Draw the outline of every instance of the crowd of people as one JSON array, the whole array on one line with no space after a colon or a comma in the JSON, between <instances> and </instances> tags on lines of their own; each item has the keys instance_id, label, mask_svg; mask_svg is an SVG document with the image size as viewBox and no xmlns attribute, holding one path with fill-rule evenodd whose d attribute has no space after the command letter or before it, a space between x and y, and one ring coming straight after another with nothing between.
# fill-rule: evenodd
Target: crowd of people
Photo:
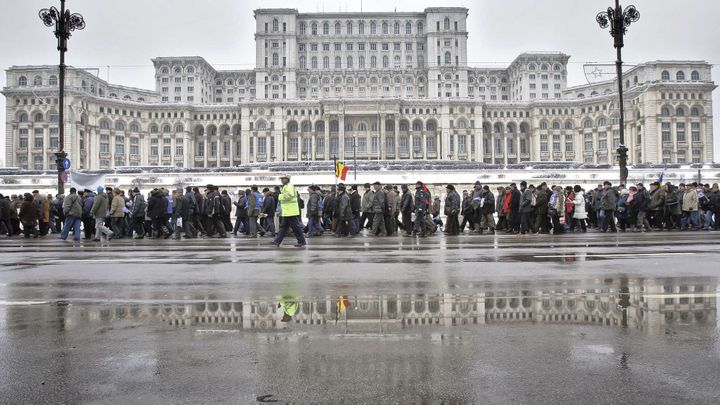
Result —
<instances>
[{"instance_id":1,"label":"crowd of people","mask_svg":"<svg viewBox=\"0 0 720 405\"><path fill-rule=\"evenodd\" d=\"M74 239L155 238L235 237L272 237L272 243L279 246L286 234L293 233L299 247L305 246L306 239L323 236L352 237L364 231L369 237L398 235L424 237L441 230L448 235L458 235L468 229L470 233L557 234L594 230L605 232L695 231L720 229L720 192L717 184L669 184L651 183L648 190L643 184L614 186L607 181L590 190L581 187L540 184L536 186L525 182L498 187L495 194L488 185L476 182L471 190L458 192L453 184L446 185L444 200L432 195L427 186L418 180L412 191L407 185L364 184L362 192L357 185L338 184L324 189L315 185L309 186L304 200L291 183L289 176L282 175L282 185L272 189L253 186L233 196L215 186L179 188L171 191L161 188L153 189L146 197L137 187L126 191L116 188L99 186L95 191L70 189L68 195L46 196L36 191L22 195L0 196L0 233L9 237L22 234L27 238L57 234L65 241L72 231Z\"/></svg>"}]
</instances>

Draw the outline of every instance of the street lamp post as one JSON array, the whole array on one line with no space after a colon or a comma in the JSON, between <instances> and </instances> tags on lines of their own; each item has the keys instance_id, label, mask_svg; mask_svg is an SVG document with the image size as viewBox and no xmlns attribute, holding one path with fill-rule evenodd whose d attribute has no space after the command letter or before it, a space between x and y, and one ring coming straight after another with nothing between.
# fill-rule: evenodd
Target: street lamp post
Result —
<instances>
[{"instance_id":1,"label":"street lamp post","mask_svg":"<svg viewBox=\"0 0 720 405\"><path fill-rule=\"evenodd\" d=\"M65 66L64 57L67 50L67 43L72 31L85 29L85 22L83 16L77 13L71 15L70 11L65 9L65 0L61 0L61 8L59 12L54 6L52 7L39 10L39 17L47 27L54 27L54 34L58 41L57 49L60 53L59 76L59 135L58 152L55 153L58 173L58 193L63 195L64 191L63 173L65 170L64 165L64 161L67 155L64 150L64 92Z\"/></svg>"},{"instance_id":2,"label":"street lamp post","mask_svg":"<svg viewBox=\"0 0 720 405\"><path fill-rule=\"evenodd\" d=\"M596 16L596 21L603 29L609 26L611 35L614 39L614 44L617 54L616 66L619 98L620 120L619 124L620 144L617 150L620 169L620 184L626 184L628 175L627 162L627 155L628 149L625 145L624 132L624 114L623 95L622 72L622 59L621 50L624 45L624 37L627 28L630 24L639 20L640 14L634 5L627 6L624 11L619 4L619 0L615 0L615 8L609 7L607 11L601 12Z\"/></svg>"}]
</instances>

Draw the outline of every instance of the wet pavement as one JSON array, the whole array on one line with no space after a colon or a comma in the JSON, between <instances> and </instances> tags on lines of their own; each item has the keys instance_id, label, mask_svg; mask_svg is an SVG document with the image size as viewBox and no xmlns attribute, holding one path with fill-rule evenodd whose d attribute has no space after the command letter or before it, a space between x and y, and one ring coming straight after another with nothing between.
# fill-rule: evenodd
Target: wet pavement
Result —
<instances>
[{"instance_id":1,"label":"wet pavement","mask_svg":"<svg viewBox=\"0 0 720 405\"><path fill-rule=\"evenodd\" d=\"M717 311L720 233L708 232L641 234L578 234L558 236L435 236L420 240L402 237L337 239L328 237L310 239L307 248L273 247L267 239L209 239L180 241L122 240L106 243L13 239L0 239L0 403L300 403L401 403L454 404L477 403L719 403L720 339Z\"/></svg>"}]
</instances>

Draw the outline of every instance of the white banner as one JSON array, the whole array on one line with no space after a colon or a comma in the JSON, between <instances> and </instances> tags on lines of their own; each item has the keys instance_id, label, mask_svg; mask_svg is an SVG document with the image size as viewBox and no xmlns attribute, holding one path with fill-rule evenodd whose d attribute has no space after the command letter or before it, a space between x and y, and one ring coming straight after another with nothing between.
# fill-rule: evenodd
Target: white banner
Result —
<instances>
[{"instance_id":1,"label":"white banner","mask_svg":"<svg viewBox=\"0 0 720 405\"><path fill-rule=\"evenodd\" d=\"M102 186L105 187L105 174L88 174L71 171L70 174L70 185L80 191L88 189L95 192L98 186Z\"/></svg>"}]
</instances>

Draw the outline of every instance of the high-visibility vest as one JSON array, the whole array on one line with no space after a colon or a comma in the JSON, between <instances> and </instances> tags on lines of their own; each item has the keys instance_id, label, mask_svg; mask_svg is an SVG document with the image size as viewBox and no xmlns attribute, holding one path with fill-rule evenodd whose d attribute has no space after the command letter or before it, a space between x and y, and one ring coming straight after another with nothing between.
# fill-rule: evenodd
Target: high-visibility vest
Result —
<instances>
[{"instance_id":1,"label":"high-visibility vest","mask_svg":"<svg viewBox=\"0 0 720 405\"><path fill-rule=\"evenodd\" d=\"M294 188L291 184L287 184L282 187L281 192L278 198L280 203L281 211L281 216L285 217L298 216L300 215L300 211L297 198L297 194Z\"/></svg>"}]
</instances>

